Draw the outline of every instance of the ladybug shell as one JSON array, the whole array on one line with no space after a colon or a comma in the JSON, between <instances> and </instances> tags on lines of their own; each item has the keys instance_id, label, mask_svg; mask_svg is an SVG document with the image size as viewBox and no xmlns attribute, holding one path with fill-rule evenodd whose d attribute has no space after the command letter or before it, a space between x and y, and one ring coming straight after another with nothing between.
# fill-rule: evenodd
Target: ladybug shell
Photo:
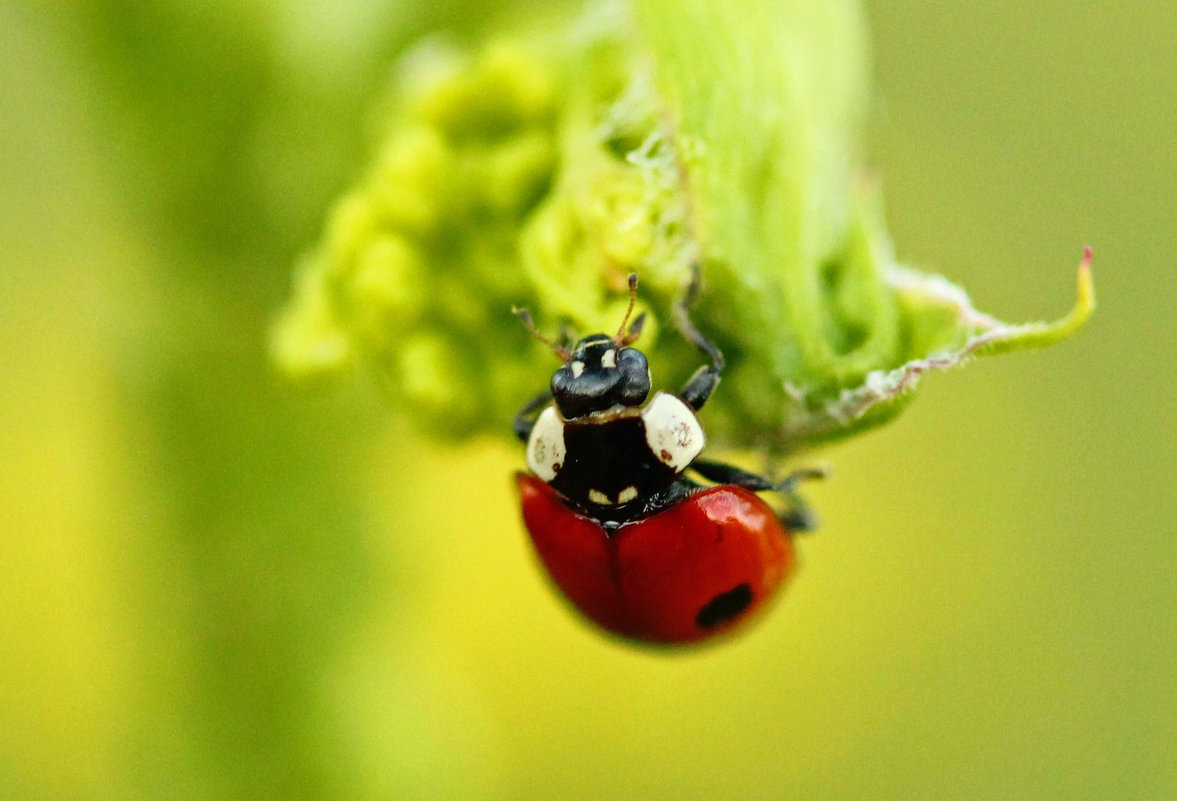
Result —
<instances>
[{"instance_id":1,"label":"ladybug shell","mask_svg":"<svg viewBox=\"0 0 1177 801\"><path fill-rule=\"evenodd\" d=\"M773 597L796 563L789 535L770 506L752 492L732 485L706 488L647 518L624 524L610 537L598 522L571 509L554 489L532 474L517 474L524 520L538 553L554 582L585 615L604 628L628 638L657 643L687 643L703 640L734 628L753 615Z\"/></svg>"}]
</instances>

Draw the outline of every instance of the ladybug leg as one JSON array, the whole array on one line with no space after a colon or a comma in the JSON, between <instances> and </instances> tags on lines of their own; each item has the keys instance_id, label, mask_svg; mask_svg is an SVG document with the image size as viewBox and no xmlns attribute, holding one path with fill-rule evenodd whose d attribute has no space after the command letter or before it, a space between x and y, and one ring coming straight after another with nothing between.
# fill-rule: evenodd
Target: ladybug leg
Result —
<instances>
[{"instance_id":1,"label":"ladybug leg","mask_svg":"<svg viewBox=\"0 0 1177 801\"><path fill-rule=\"evenodd\" d=\"M729 464L701 459L697 459L690 464L690 469L707 479L719 484L730 484L756 492L775 490L777 486L766 477L750 472Z\"/></svg>"},{"instance_id":2,"label":"ladybug leg","mask_svg":"<svg viewBox=\"0 0 1177 801\"><path fill-rule=\"evenodd\" d=\"M721 351L697 329L691 321L689 311L695 300L701 282L699 265L695 262L692 266L692 277L683 294L676 301L673 308L673 314L676 327L682 335L686 339L710 359L711 364L700 367L684 387L680 394L690 407L697 411L703 406L719 382L720 375L726 363Z\"/></svg>"},{"instance_id":3,"label":"ladybug leg","mask_svg":"<svg viewBox=\"0 0 1177 801\"><path fill-rule=\"evenodd\" d=\"M535 423L536 413L546 406L552 399L550 391L544 391L533 398L517 413L514 419L514 433L522 442L527 443Z\"/></svg>"},{"instance_id":4,"label":"ladybug leg","mask_svg":"<svg viewBox=\"0 0 1177 801\"><path fill-rule=\"evenodd\" d=\"M828 471L822 468L804 468L792 472L781 481L775 483L766 477L725 463L696 459L689 468L708 480L718 483L735 485L754 492L773 491L784 497L786 508L779 518L790 532L802 532L812 530L817 526L816 517L809 506L797 493L797 486L804 480L826 477Z\"/></svg>"},{"instance_id":5,"label":"ladybug leg","mask_svg":"<svg viewBox=\"0 0 1177 801\"><path fill-rule=\"evenodd\" d=\"M818 524L817 518L811 508L797 492L796 488L802 481L817 478L824 478L829 474L827 469L819 468L804 468L796 470L787 475L784 480L775 487L775 491L785 499L786 509L779 517L789 532L800 533L815 530Z\"/></svg>"}]
</instances>

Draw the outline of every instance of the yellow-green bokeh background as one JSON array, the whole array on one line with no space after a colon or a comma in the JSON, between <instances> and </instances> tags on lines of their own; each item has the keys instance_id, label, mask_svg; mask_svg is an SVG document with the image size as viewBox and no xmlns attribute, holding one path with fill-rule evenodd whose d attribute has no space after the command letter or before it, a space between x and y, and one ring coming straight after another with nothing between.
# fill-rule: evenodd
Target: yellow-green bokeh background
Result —
<instances>
[{"instance_id":1,"label":"yellow-green bokeh background","mask_svg":"<svg viewBox=\"0 0 1177 801\"><path fill-rule=\"evenodd\" d=\"M1042 1L957 4L870 1L877 70L871 157L883 179L898 254L968 285L980 306L1010 320L1056 316L1070 304L1072 271L1085 243L1095 247L1100 311L1081 337L1056 349L997 359L932 379L899 422L829 452L837 479L811 491L825 528L801 544L803 569L780 608L750 635L706 651L675 655L630 650L580 626L545 588L525 548L508 479L520 456L504 441L441 448L418 440L360 383L335 394L308 396L281 386L265 368L265 324L284 298L292 259L316 237L325 207L362 166L371 106L398 46L434 24L475 31L491 9L486 3L65 1L0 4L0 799L881 799L1172 799L1177 797L1177 481L1174 322L1177 310L1177 4Z\"/></svg>"}]
</instances>

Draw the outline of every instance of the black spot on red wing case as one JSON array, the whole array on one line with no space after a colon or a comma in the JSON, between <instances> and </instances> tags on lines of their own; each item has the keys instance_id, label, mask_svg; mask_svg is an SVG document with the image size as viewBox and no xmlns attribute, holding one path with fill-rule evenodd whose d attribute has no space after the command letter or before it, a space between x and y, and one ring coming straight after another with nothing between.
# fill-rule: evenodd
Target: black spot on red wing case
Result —
<instances>
[{"instance_id":1,"label":"black spot on red wing case","mask_svg":"<svg viewBox=\"0 0 1177 801\"><path fill-rule=\"evenodd\" d=\"M745 583L739 585L732 589L718 594L700 609L696 616L696 622L700 627L710 629L730 621L742 613L752 604L754 598L750 584Z\"/></svg>"}]
</instances>

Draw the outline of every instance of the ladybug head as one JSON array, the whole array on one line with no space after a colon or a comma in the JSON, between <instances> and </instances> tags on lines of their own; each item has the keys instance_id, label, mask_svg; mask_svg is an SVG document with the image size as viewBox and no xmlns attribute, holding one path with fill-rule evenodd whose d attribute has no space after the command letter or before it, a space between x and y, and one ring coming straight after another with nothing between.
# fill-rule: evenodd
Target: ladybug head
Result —
<instances>
[{"instance_id":1,"label":"ladybug head","mask_svg":"<svg viewBox=\"0 0 1177 801\"><path fill-rule=\"evenodd\" d=\"M650 390L651 380L647 359L642 352L604 334L595 334L579 341L565 362L554 374L551 381L551 391L561 415L566 419L581 417L589 413L602 411L618 406L639 406L644 402Z\"/></svg>"},{"instance_id":2,"label":"ladybug head","mask_svg":"<svg viewBox=\"0 0 1177 801\"><path fill-rule=\"evenodd\" d=\"M570 419L613 408L641 406L650 391L651 379L647 359L641 351L628 346L640 336L646 314L640 314L630 322L636 299L638 280L636 274L629 274L629 305L616 335L594 334L582 339L570 350L565 339L555 344L538 332L529 313L522 308L514 311L535 338L552 348L563 364L554 374L551 381L551 392L562 416Z\"/></svg>"}]
</instances>

